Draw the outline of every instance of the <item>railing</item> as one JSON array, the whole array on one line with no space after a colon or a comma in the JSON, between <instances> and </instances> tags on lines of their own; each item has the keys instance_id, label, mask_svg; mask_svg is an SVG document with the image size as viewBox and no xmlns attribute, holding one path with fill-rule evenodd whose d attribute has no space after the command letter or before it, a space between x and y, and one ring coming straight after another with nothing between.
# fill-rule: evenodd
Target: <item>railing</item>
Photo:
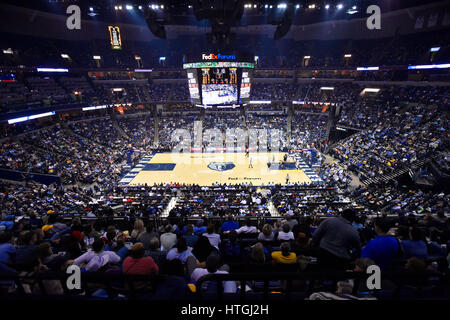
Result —
<instances>
[{"instance_id":1,"label":"railing","mask_svg":"<svg viewBox=\"0 0 450 320\"><path fill-rule=\"evenodd\" d=\"M357 294L361 284L366 283L370 275L359 272L281 272L279 273L267 273L217 274L208 274L199 279L196 284L198 299L202 299L205 295L202 288L205 282L212 281L217 283L215 290L215 297L219 300L223 300L225 296L224 290L223 281L235 281L240 285L239 298L244 301L247 297L246 285L254 281L262 282L262 296L263 300L267 300L271 291L275 292L286 300L291 299L293 293L298 292L303 293L306 297L324 287L322 282L329 282L326 286L332 291L338 281L353 279L354 283L352 294ZM450 276L431 272L383 272L381 276L383 280L389 280L396 285L392 293L392 298L400 298L401 290L407 288L413 290L413 294L416 298L421 297L423 288L434 287L442 293L442 297L446 296L449 300ZM293 281L304 281L307 289L299 290L294 290ZM284 281L280 287L272 290L269 285L271 281ZM382 289L378 289L370 290L368 293L375 297L379 296Z\"/></svg>"},{"instance_id":2,"label":"railing","mask_svg":"<svg viewBox=\"0 0 450 320\"><path fill-rule=\"evenodd\" d=\"M293 299L294 295L299 294L304 298L315 292L322 291L333 292L338 281L354 279L353 294L357 294L359 289L367 280L370 275L357 272L286 272L227 274L208 274L199 279L196 284L196 294L191 293L186 285L187 281L182 277L166 275L138 275L108 274L97 272L95 273L81 273L81 289L68 289L67 282L69 275L62 273L46 273L24 276L17 274L0 274L0 296L2 300L22 300L33 299L42 300L58 298L64 300L80 299L85 300L98 299L115 300L119 299L134 300L150 300L165 299L158 295L158 290L170 281L179 281L180 287L184 286L185 290L176 292L177 298L181 300L186 299L199 301L212 298L219 301L226 299L237 300L245 300L250 297L245 287L255 281L260 284L251 293L260 295L265 301L275 297L287 300ZM402 299L402 290L407 290L411 293L410 298L450 299L450 282L449 275L431 272L383 272L381 276L382 280L390 280L395 286L391 289L387 299ZM241 286L237 293L224 293L223 281L234 281ZM63 292L56 292L48 289L46 281L57 281ZM384 297L382 288L364 292L374 297ZM213 281L217 285L206 292L203 288ZM433 288L431 298L424 293L428 288ZM295 282L303 281L305 285L299 290ZM280 287L273 288L272 281L280 281ZM11 293L10 288L15 288Z\"/></svg>"}]
</instances>

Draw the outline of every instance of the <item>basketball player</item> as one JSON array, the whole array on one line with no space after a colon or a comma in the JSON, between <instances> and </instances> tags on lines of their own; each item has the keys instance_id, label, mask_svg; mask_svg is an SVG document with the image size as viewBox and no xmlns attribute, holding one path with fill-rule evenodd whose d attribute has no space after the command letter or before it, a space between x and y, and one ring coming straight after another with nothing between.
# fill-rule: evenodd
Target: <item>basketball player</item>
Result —
<instances>
[{"instance_id":1,"label":"basketball player","mask_svg":"<svg viewBox=\"0 0 450 320\"><path fill-rule=\"evenodd\" d=\"M250 158L249 167L249 168L253 168L252 163L252 158Z\"/></svg>"},{"instance_id":2,"label":"basketball player","mask_svg":"<svg viewBox=\"0 0 450 320\"><path fill-rule=\"evenodd\" d=\"M289 174L287 174L286 179L286 184L288 184L290 179Z\"/></svg>"}]
</instances>

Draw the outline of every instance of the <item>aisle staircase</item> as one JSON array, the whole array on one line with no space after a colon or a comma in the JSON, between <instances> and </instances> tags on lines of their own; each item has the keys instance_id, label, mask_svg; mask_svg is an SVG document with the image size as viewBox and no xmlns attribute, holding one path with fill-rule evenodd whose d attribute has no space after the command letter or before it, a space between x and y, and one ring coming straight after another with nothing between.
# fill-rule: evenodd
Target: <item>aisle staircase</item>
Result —
<instances>
[{"instance_id":1,"label":"aisle staircase","mask_svg":"<svg viewBox=\"0 0 450 320\"><path fill-rule=\"evenodd\" d=\"M178 197L172 197L167 206L163 211L160 216L163 218L167 218L168 217L170 212L175 206L178 200L179 200Z\"/></svg>"},{"instance_id":2,"label":"aisle staircase","mask_svg":"<svg viewBox=\"0 0 450 320\"><path fill-rule=\"evenodd\" d=\"M271 217L279 217L281 216L277 209L273 203L274 202L270 199L269 198L267 205L267 207L269 211Z\"/></svg>"},{"instance_id":3,"label":"aisle staircase","mask_svg":"<svg viewBox=\"0 0 450 320\"><path fill-rule=\"evenodd\" d=\"M368 178L362 178L361 180L365 185L369 185L383 182L387 182L399 177L407 172L414 173L414 171L427 164L440 155L436 154L427 158L417 161L412 164L408 166L404 166L392 172L387 173L382 175Z\"/></svg>"}]
</instances>

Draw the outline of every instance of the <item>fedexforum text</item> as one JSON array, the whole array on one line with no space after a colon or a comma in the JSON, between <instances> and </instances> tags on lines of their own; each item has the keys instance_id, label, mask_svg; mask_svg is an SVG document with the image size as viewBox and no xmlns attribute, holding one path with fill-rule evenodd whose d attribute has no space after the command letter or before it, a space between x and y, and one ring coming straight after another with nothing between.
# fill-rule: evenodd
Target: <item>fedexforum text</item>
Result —
<instances>
[{"instance_id":1,"label":"fedexforum text","mask_svg":"<svg viewBox=\"0 0 450 320\"><path fill-rule=\"evenodd\" d=\"M190 304L181 308L181 315L200 315L207 316L211 319L213 317L215 312L220 313L224 313L227 315L244 315L250 317L258 315L269 315L269 305L235 305L237 304L230 305L226 305L222 308L210 306L195 306Z\"/></svg>"}]
</instances>

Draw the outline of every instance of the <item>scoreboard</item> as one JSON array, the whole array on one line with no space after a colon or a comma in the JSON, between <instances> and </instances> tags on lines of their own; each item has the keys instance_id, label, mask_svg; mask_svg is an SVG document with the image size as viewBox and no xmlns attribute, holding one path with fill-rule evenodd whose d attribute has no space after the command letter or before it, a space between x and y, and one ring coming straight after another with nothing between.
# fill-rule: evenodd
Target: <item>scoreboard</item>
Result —
<instances>
[{"instance_id":1,"label":"scoreboard","mask_svg":"<svg viewBox=\"0 0 450 320\"><path fill-rule=\"evenodd\" d=\"M206 107L236 107L248 101L250 97L252 78L253 63L233 61L209 61L205 62L184 63L183 67L187 72L190 97L192 102L199 106ZM202 59L231 59L236 60L236 56L232 55L212 54L203 54Z\"/></svg>"}]
</instances>

